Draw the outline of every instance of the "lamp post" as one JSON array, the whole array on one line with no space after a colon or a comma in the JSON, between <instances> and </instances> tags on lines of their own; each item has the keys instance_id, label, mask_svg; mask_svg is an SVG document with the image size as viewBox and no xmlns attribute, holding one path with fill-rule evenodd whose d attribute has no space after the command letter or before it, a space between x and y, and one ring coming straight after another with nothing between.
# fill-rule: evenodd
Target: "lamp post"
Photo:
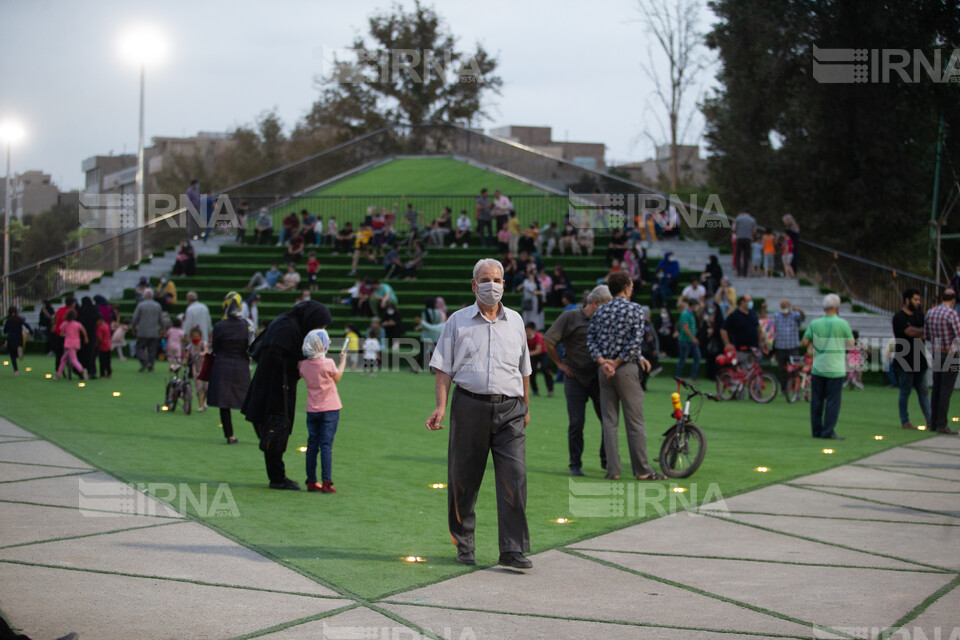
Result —
<instances>
[{"instance_id":1,"label":"lamp post","mask_svg":"<svg viewBox=\"0 0 960 640\"><path fill-rule=\"evenodd\" d=\"M5 314L10 305L11 299L9 288L10 256L9 228L10 212L12 206L13 184L11 170L11 146L25 134L23 130L16 122L8 121L0 125L0 141L5 142L7 147L6 162L5 193L4 224L4 236L3 249L4 253L3 266L3 295L1 315Z\"/></svg>"},{"instance_id":2,"label":"lamp post","mask_svg":"<svg viewBox=\"0 0 960 640\"><path fill-rule=\"evenodd\" d=\"M145 175L144 122L145 69L147 65L160 59L166 53L166 41L157 30L147 27L141 27L129 31L121 42L121 49L124 57L138 65L140 74L139 117L138 150L136 181L136 259L139 264L143 258L143 234L145 222L145 208L144 185Z\"/></svg>"}]
</instances>

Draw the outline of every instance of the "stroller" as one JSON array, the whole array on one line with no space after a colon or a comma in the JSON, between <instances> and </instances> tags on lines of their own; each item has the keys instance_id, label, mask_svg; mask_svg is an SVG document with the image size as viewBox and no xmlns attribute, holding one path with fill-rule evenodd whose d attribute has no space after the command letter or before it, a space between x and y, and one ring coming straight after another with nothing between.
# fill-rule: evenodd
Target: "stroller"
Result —
<instances>
[{"instance_id":1,"label":"stroller","mask_svg":"<svg viewBox=\"0 0 960 640\"><path fill-rule=\"evenodd\" d=\"M192 376L193 365L198 357L192 356L184 363L171 363L169 367L172 374L166 385L163 403L156 404L155 411L175 412L178 401L182 401L182 407L185 414L190 415L192 406L192 395L193 391Z\"/></svg>"}]
</instances>

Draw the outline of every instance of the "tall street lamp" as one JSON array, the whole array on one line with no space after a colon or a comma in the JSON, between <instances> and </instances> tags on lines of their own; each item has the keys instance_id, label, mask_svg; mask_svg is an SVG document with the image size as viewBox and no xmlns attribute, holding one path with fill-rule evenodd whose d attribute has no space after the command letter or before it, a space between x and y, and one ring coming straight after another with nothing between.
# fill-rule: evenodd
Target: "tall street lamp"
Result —
<instances>
[{"instance_id":1,"label":"tall street lamp","mask_svg":"<svg viewBox=\"0 0 960 640\"><path fill-rule=\"evenodd\" d=\"M5 142L7 147L6 163L4 223L4 235L3 250L4 254L3 265L3 299L1 316L10 308L11 299L10 284L9 280L10 264L9 220L12 206L13 184L11 169L11 147L22 138L25 132L20 125L13 121L5 121L0 126L0 141Z\"/></svg>"},{"instance_id":2,"label":"tall street lamp","mask_svg":"<svg viewBox=\"0 0 960 640\"><path fill-rule=\"evenodd\" d=\"M166 51L166 41L157 29L147 27L139 27L129 31L121 41L121 51L124 57L139 66L140 74L138 157L136 180L136 259L138 263L143 259L143 230L145 222L144 181L145 176L144 147L144 97L145 69L148 64L152 64L162 58Z\"/></svg>"}]
</instances>

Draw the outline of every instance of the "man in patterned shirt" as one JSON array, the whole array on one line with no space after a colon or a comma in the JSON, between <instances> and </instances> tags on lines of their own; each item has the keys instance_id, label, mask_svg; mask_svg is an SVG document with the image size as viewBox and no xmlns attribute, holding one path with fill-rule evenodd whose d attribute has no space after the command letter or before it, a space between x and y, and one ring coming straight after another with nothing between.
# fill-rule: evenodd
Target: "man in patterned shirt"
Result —
<instances>
[{"instance_id":1,"label":"man in patterned shirt","mask_svg":"<svg viewBox=\"0 0 960 640\"><path fill-rule=\"evenodd\" d=\"M647 458L643 410L643 391L640 380L640 371L649 372L651 364L641 356L642 320L642 306L630 301L633 290L633 280L627 272L620 271L609 275L607 282L613 300L598 309L591 318L587 338L587 345L591 356L599 367L600 393L604 445L606 449L608 479L619 479L621 468L618 441L619 407L622 405L633 474L639 480L663 480L663 476L654 472Z\"/></svg>"},{"instance_id":2,"label":"man in patterned shirt","mask_svg":"<svg viewBox=\"0 0 960 640\"><path fill-rule=\"evenodd\" d=\"M796 307L791 307L789 299L785 298L780 301L780 313L775 315L773 319L774 329L774 345L781 389L786 391L787 379L787 367L790 363L790 357L799 355L800 338L799 333L799 325L806 319L803 311Z\"/></svg>"},{"instance_id":3,"label":"man in patterned shirt","mask_svg":"<svg viewBox=\"0 0 960 640\"><path fill-rule=\"evenodd\" d=\"M925 335L932 350L933 370L933 382L931 394L932 419L930 426L931 430L941 434L955 435L959 433L947 427L947 417L951 395L958 375L958 340L960 340L960 320L954 308L956 303L956 291L948 288L942 294L940 304L928 310L925 317Z\"/></svg>"}]
</instances>

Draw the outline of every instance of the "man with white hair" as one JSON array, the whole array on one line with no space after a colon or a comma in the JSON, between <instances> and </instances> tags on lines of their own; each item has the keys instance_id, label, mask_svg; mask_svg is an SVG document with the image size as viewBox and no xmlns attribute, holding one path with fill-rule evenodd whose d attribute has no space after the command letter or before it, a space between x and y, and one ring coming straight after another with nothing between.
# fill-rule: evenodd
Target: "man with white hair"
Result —
<instances>
[{"instance_id":1,"label":"man with white hair","mask_svg":"<svg viewBox=\"0 0 960 640\"><path fill-rule=\"evenodd\" d=\"M183 323L184 331L188 334L195 327L199 327L202 335L202 340L204 344L209 344L208 340L212 332L212 323L209 308L204 304L199 302L197 293L194 290L187 293L186 298L188 305L185 311Z\"/></svg>"},{"instance_id":2,"label":"man with white hair","mask_svg":"<svg viewBox=\"0 0 960 640\"><path fill-rule=\"evenodd\" d=\"M841 407L841 392L846 372L846 350L855 346L852 331L848 322L838 316L840 298L835 293L824 296L823 305L825 315L811 322L804 335L802 343L805 348L813 347L814 354L811 383L811 419L812 437L819 438L841 440L846 439L836 434L835 430Z\"/></svg>"},{"instance_id":3,"label":"man with white hair","mask_svg":"<svg viewBox=\"0 0 960 640\"><path fill-rule=\"evenodd\" d=\"M426 421L426 428L433 431L442 429L451 382L457 383L452 401L448 450L448 522L451 535L458 547L457 563L476 565L474 552L475 506L488 458L492 451L495 470L499 532L500 565L524 569L532 567L532 562L522 554L529 551L529 535L525 512L526 498L525 433L529 419L529 379L531 367L524 324L521 315L501 304L504 282L501 262L482 258L474 267L471 285L477 302L452 314L444 326L429 365L435 372L436 407Z\"/></svg>"},{"instance_id":4,"label":"man with white hair","mask_svg":"<svg viewBox=\"0 0 960 640\"><path fill-rule=\"evenodd\" d=\"M601 426L600 455L601 467L606 469L606 455L603 442L599 379L596 365L587 346L587 336L590 324L590 319L600 306L610 301L612 297L607 285L599 285L589 293L586 304L563 312L544 335L544 344L546 352L564 375L564 386L569 424L568 429L569 469L571 476L582 476L582 455L584 448L584 431L586 407L588 400L592 401L593 407ZM562 362L557 348L561 343L563 347Z\"/></svg>"}]
</instances>

